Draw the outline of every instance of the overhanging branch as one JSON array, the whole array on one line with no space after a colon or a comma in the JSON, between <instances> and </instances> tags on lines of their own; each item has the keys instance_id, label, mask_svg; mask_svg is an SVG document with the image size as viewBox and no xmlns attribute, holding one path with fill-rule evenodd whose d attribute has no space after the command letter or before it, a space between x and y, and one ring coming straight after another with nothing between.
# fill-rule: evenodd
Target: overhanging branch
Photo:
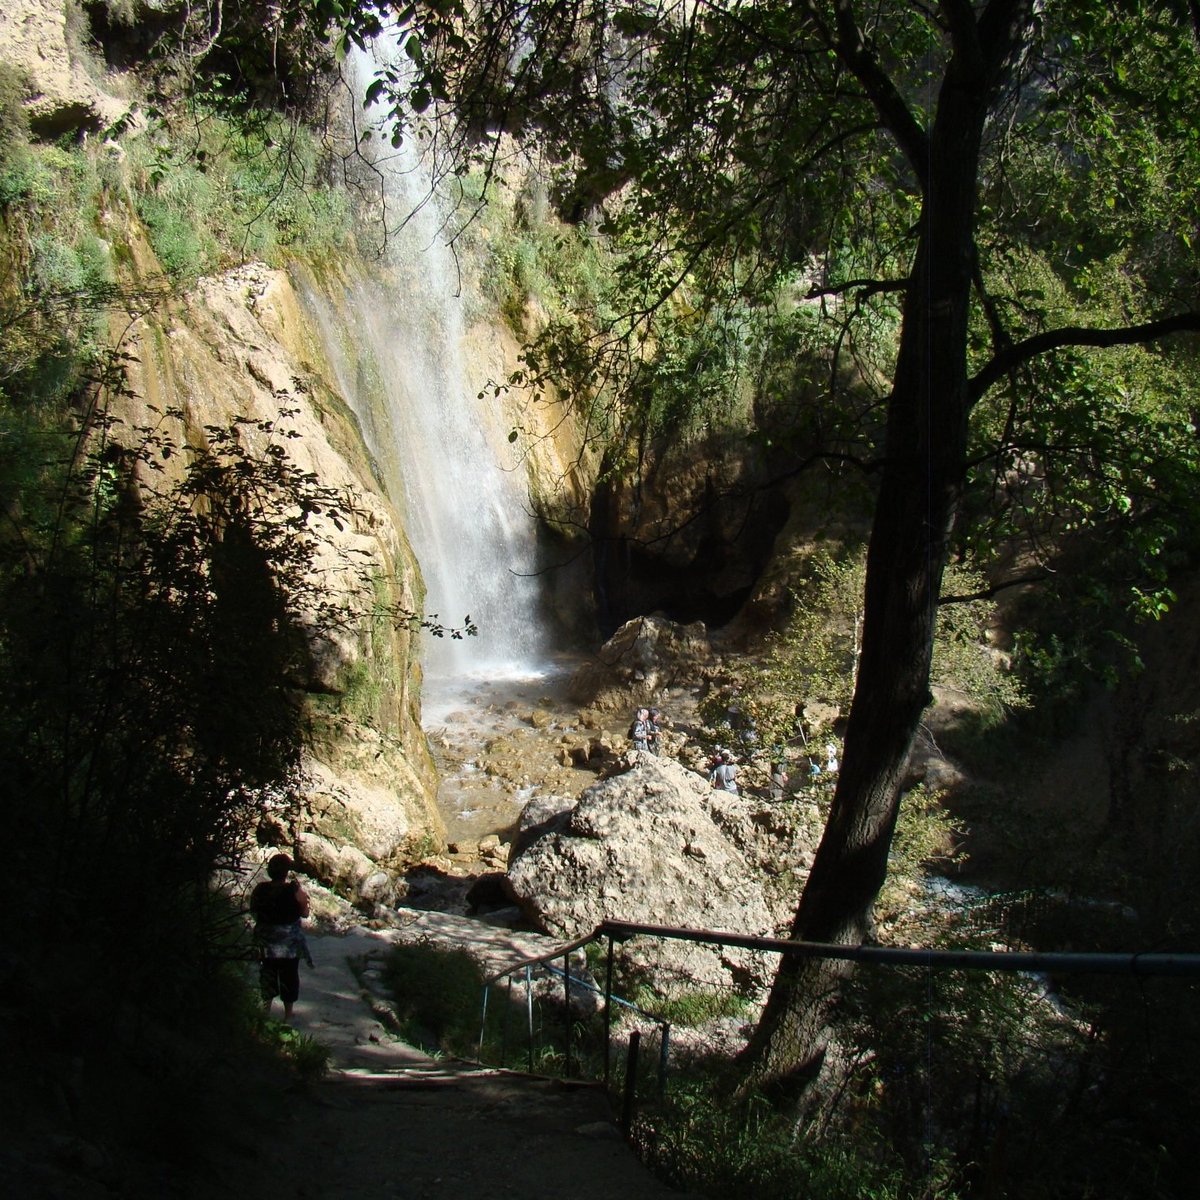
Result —
<instances>
[{"instance_id":1,"label":"overhanging branch","mask_svg":"<svg viewBox=\"0 0 1200 1200\"><path fill-rule=\"evenodd\" d=\"M1175 334L1200 332L1200 311L1180 313L1154 321L1112 329L1077 326L1068 326L1034 335L1001 350L969 381L968 400L972 406L994 385L1019 366L1043 354L1071 346L1106 348L1149 343Z\"/></svg>"}]
</instances>

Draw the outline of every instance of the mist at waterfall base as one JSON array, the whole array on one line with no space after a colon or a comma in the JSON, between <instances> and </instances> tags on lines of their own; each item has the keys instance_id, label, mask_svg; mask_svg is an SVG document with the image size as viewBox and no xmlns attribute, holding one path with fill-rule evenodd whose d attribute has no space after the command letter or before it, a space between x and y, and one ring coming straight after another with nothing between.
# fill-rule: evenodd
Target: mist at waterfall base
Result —
<instances>
[{"instance_id":1,"label":"mist at waterfall base","mask_svg":"<svg viewBox=\"0 0 1200 1200\"><path fill-rule=\"evenodd\" d=\"M472 638L422 636L423 704L427 726L495 681L529 679L552 673L552 648L542 613L536 522L529 508L526 470L508 441L502 413L479 394L487 379L469 369L464 345L467 331L458 265L446 242L447 212L416 138L408 134L395 150L385 128L370 140L384 191L388 235L381 282L352 284L345 322L310 294L308 298L324 331L333 366L394 503L399 507L427 587L425 615L451 630L469 617L479 632ZM370 53L356 52L346 64L361 96L377 70ZM379 127L379 114L368 107L367 120Z\"/></svg>"}]
</instances>

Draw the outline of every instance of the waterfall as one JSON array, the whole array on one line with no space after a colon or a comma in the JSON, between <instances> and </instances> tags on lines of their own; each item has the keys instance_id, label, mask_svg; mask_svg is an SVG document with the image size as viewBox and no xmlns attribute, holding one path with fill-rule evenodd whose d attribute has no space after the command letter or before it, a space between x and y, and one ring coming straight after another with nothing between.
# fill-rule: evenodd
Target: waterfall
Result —
<instances>
[{"instance_id":1,"label":"waterfall","mask_svg":"<svg viewBox=\"0 0 1200 1200\"><path fill-rule=\"evenodd\" d=\"M548 655L540 614L535 521L529 509L526 472L512 452L497 404L478 397L485 380L471 375L464 347L466 329L457 265L445 237L445 212L415 138L406 138L400 149L381 156L375 165L382 174L390 225L405 217L402 227L389 231L382 273L388 284L356 283L347 298L349 319L339 319L310 287L305 298L323 330L332 365L349 404L353 408L394 503L400 509L427 587L426 614L455 627L469 614L479 635L461 640L424 636L422 653L427 697L471 679L538 675ZM351 64L361 96L375 69L369 55Z\"/></svg>"}]
</instances>

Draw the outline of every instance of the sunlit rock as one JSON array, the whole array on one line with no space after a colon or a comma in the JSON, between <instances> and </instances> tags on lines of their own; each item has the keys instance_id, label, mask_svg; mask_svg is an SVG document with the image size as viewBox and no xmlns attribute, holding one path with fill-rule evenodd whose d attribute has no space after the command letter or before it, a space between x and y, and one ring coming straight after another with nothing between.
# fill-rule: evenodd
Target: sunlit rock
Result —
<instances>
[{"instance_id":1,"label":"sunlit rock","mask_svg":"<svg viewBox=\"0 0 1200 1200\"><path fill-rule=\"evenodd\" d=\"M568 694L576 702L604 713L654 703L669 687L693 682L712 656L706 631L702 622L682 625L662 617L648 616L627 622L600 649L593 660L580 667L572 678Z\"/></svg>"},{"instance_id":2,"label":"sunlit rock","mask_svg":"<svg viewBox=\"0 0 1200 1200\"><path fill-rule=\"evenodd\" d=\"M774 921L761 884L762 875L728 831L753 829L754 802L715 793L704 778L673 761L640 754L629 770L592 785L568 809L542 803L519 836L509 868L507 887L524 912L547 931L566 940L586 932L607 919L773 936ZM774 964L763 954L736 949L717 949L684 942L645 938L628 948L668 991L739 986L753 991L768 982Z\"/></svg>"}]
</instances>

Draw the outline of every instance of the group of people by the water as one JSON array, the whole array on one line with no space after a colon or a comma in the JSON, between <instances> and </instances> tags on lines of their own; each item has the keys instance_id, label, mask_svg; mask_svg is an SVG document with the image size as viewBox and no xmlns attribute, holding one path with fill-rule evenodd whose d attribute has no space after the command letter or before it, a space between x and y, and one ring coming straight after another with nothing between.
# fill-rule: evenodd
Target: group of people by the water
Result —
<instances>
[{"instance_id":1,"label":"group of people by the water","mask_svg":"<svg viewBox=\"0 0 1200 1200\"><path fill-rule=\"evenodd\" d=\"M662 714L658 707L640 706L635 710L627 735L633 750L659 755ZM735 794L739 793L739 758L732 747L717 745L707 763L707 778L712 787ZM813 787L834 782L839 770L838 749L835 743L829 741L824 748L824 759L809 753L808 783ZM769 796L774 802L786 798L789 778L783 747L778 747L771 753L769 771ZM752 722L732 706L730 712L741 719L736 724L731 715L730 726L738 731L741 741L752 750L757 741Z\"/></svg>"},{"instance_id":2,"label":"group of people by the water","mask_svg":"<svg viewBox=\"0 0 1200 1200\"><path fill-rule=\"evenodd\" d=\"M660 726L661 714L659 709L651 707L639 707L636 711L628 733L629 738L635 750L646 751L657 755L659 751Z\"/></svg>"}]
</instances>

